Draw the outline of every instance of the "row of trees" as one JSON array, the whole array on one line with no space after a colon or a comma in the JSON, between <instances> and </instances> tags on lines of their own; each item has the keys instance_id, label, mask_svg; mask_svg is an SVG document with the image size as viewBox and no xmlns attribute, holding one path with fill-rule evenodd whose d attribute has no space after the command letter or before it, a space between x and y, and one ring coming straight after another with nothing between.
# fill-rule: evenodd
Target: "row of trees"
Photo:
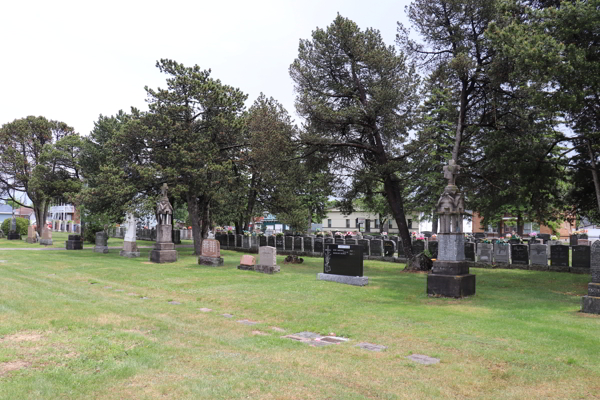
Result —
<instances>
[{"instance_id":1,"label":"row of trees","mask_svg":"<svg viewBox=\"0 0 600 400\"><path fill-rule=\"evenodd\" d=\"M298 55L288 71L295 84L297 113L306 121L299 129L279 102L262 94L247 111L244 106L246 94L211 77L209 70L184 66L172 60L160 60L156 66L168 76L165 89L146 88L149 111L133 110L98 119L90 136L80 139L65 124L30 117L2 127L2 193L10 197L10 188L27 192L43 222L45 208L52 197L67 196L93 214L103 214L106 220L119 221L127 210L152 210L161 183L169 183L171 201L178 210L185 206L193 227L196 252L210 224L234 223L239 231L246 228L252 217L267 209L300 229L321 218L329 197L334 193L347 213L357 206L394 218L409 256L411 252L405 210L423 211L430 216L444 185L441 169L451 159L463 167L458 183L466 194L468 207L480 211L488 224L509 213L517 216L521 228L525 219L548 223L575 212L596 220L600 218L600 183L597 173L598 129L598 30L600 14L598 1L454 0L416 0L406 9L414 32L399 24L396 46L386 45L377 29L361 30L355 23L339 15L328 28L315 30L310 39L300 40Z\"/></svg>"}]
</instances>

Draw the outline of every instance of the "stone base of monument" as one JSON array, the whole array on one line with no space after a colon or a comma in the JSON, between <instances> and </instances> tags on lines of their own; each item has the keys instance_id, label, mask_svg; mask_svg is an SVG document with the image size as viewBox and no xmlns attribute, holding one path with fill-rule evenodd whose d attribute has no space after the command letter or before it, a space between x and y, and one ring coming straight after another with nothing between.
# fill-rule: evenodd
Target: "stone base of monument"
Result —
<instances>
[{"instance_id":1,"label":"stone base of monument","mask_svg":"<svg viewBox=\"0 0 600 400\"><path fill-rule=\"evenodd\" d=\"M104 254L109 252L107 246L95 246L94 248L94 252L103 253L105 253Z\"/></svg>"},{"instance_id":2,"label":"stone base of monument","mask_svg":"<svg viewBox=\"0 0 600 400\"><path fill-rule=\"evenodd\" d=\"M83 240L82 240L80 235L69 235L67 241L65 242L66 246L66 250L82 250L83 248Z\"/></svg>"},{"instance_id":3,"label":"stone base of monument","mask_svg":"<svg viewBox=\"0 0 600 400\"><path fill-rule=\"evenodd\" d=\"M165 263L176 262L178 257L177 252L173 243L156 243L154 248L150 254L150 261L157 263Z\"/></svg>"},{"instance_id":4,"label":"stone base of monument","mask_svg":"<svg viewBox=\"0 0 600 400\"><path fill-rule=\"evenodd\" d=\"M36 238L32 238L28 237L27 239L26 237L26 242L32 244L37 243L37 239Z\"/></svg>"},{"instance_id":5,"label":"stone base of monument","mask_svg":"<svg viewBox=\"0 0 600 400\"><path fill-rule=\"evenodd\" d=\"M14 231L8 233L7 238L9 240L22 240L21 236L18 232Z\"/></svg>"},{"instance_id":6,"label":"stone base of monument","mask_svg":"<svg viewBox=\"0 0 600 400\"><path fill-rule=\"evenodd\" d=\"M238 264L237 269L243 270L247 270L252 271L254 270L254 265L239 265Z\"/></svg>"},{"instance_id":7,"label":"stone base of monument","mask_svg":"<svg viewBox=\"0 0 600 400\"><path fill-rule=\"evenodd\" d=\"M582 312L587 313L596 314L600 314L600 297L595 297L587 295L582 297Z\"/></svg>"},{"instance_id":8,"label":"stone base of monument","mask_svg":"<svg viewBox=\"0 0 600 400\"><path fill-rule=\"evenodd\" d=\"M334 282L351 285L358 286L364 286L368 285L368 276L355 276L357 277L350 276L331 274L321 273L317 273L317 280L320 280Z\"/></svg>"},{"instance_id":9,"label":"stone base of monument","mask_svg":"<svg viewBox=\"0 0 600 400\"><path fill-rule=\"evenodd\" d=\"M124 241L123 250L121 250L119 254L124 257L131 258L139 257L140 256L140 252L138 250L136 242L126 241Z\"/></svg>"},{"instance_id":10,"label":"stone base of monument","mask_svg":"<svg viewBox=\"0 0 600 400\"><path fill-rule=\"evenodd\" d=\"M51 239L40 239L39 243L41 244L39 245L44 245L46 246L51 245L53 244L53 240Z\"/></svg>"},{"instance_id":11,"label":"stone base of monument","mask_svg":"<svg viewBox=\"0 0 600 400\"><path fill-rule=\"evenodd\" d=\"M264 265L258 264L254 266L254 271L263 273L268 274L272 274L280 272L280 266L278 265L270 266L272 265Z\"/></svg>"},{"instance_id":12,"label":"stone base of monument","mask_svg":"<svg viewBox=\"0 0 600 400\"><path fill-rule=\"evenodd\" d=\"M570 271L570 267L568 266L553 266L551 264L548 268L549 271L558 272L568 272Z\"/></svg>"},{"instance_id":13,"label":"stone base of monument","mask_svg":"<svg viewBox=\"0 0 600 400\"><path fill-rule=\"evenodd\" d=\"M570 272L576 274L585 274L589 275L590 273L590 268L578 267L570 267Z\"/></svg>"},{"instance_id":14,"label":"stone base of monument","mask_svg":"<svg viewBox=\"0 0 600 400\"><path fill-rule=\"evenodd\" d=\"M219 266L223 266L224 264L224 258L220 257L199 256L198 259L198 263L199 265L212 266L216 267Z\"/></svg>"},{"instance_id":15,"label":"stone base of monument","mask_svg":"<svg viewBox=\"0 0 600 400\"><path fill-rule=\"evenodd\" d=\"M475 295L476 282L475 275L469 273L469 262L465 261L435 261L431 272L427 277L427 294L430 296L437 296L458 298Z\"/></svg>"}]
</instances>

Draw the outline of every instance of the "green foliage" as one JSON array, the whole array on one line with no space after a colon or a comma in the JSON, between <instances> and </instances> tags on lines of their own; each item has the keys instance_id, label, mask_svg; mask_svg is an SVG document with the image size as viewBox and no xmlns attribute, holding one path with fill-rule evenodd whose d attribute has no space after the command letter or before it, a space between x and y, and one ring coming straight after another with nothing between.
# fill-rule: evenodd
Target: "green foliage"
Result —
<instances>
[{"instance_id":1,"label":"green foliage","mask_svg":"<svg viewBox=\"0 0 600 400\"><path fill-rule=\"evenodd\" d=\"M29 220L24 218L19 217L15 217L16 220L17 232L22 235L27 235L28 233ZM12 218L8 218L3 221L1 227L2 230L5 235L5 236L9 234L8 233L10 229Z\"/></svg>"}]
</instances>

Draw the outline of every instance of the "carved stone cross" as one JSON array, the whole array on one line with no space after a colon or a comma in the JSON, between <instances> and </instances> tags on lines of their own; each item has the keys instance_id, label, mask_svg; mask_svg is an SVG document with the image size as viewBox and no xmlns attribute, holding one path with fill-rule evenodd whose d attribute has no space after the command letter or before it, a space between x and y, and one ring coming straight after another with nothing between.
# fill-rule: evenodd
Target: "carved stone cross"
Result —
<instances>
[{"instance_id":1,"label":"carved stone cross","mask_svg":"<svg viewBox=\"0 0 600 400\"><path fill-rule=\"evenodd\" d=\"M444 175L445 178L448 179L448 186L455 186L455 182L456 178L459 173L461 167L458 165L456 165L454 160L450 160L448 165L443 167Z\"/></svg>"},{"instance_id":2,"label":"carved stone cross","mask_svg":"<svg viewBox=\"0 0 600 400\"><path fill-rule=\"evenodd\" d=\"M163 197L166 197L167 195L167 191L168 187L167 183L165 183L162 185L161 192Z\"/></svg>"}]
</instances>

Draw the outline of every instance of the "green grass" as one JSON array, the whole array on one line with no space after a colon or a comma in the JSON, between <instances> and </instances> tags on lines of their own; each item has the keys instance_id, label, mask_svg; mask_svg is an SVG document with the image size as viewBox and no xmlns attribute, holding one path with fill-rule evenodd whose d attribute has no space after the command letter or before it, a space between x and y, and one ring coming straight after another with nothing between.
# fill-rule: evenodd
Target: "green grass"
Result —
<instances>
[{"instance_id":1,"label":"green grass","mask_svg":"<svg viewBox=\"0 0 600 400\"><path fill-rule=\"evenodd\" d=\"M53 232L52 235L53 244L50 246L43 246L38 243L30 244L26 242L27 235L22 236L22 240L8 240L5 238L0 238L0 248L41 248L48 247L65 249L65 242L68 238L69 235L73 235L73 233L57 232ZM108 243L108 247L123 247L123 239L119 238L109 238ZM153 246L154 242L150 241L138 240L137 242L138 246ZM192 245L194 241L190 240L182 240L182 245ZM92 248L96 245L92 243L84 242L84 248Z\"/></svg>"},{"instance_id":2,"label":"green grass","mask_svg":"<svg viewBox=\"0 0 600 400\"><path fill-rule=\"evenodd\" d=\"M426 275L402 273L403 265L371 261L364 262L370 285L362 288L315 280L322 267L322 259L306 258L303 265L283 265L283 257L278 257L283 272L271 276L236 269L242 253L223 251L226 266L217 268L198 266L191 249L179 249L179 261L172 264L148 264L148 249L142 249L142 257L135 259L120 258L116 249L105 255L90 251L30 252L0 251L0 338L0 399L156 399L226 399L249 398L280 399L591 399L600 391L600 317L580 313L580 297L585 294L589 276L517 270L471 269L477 276L477 296L465 299L428 298L425 294ZM349 343L315 348L279 336L305 331L349 337ZM441 363L424 367L405 358L414 353L441 358ZM354 346L361 341L388 346L384 353L368 352ZM236 323L239 318L259 321L254 327ZM222 318L223 313L235 314L233 319ZM286 333L275 332L272 327L285 328ZM199 311L203 306L214 310L208 313ZM172 299L181 305L167 304Z\"/></svg>"}]
</instances>

